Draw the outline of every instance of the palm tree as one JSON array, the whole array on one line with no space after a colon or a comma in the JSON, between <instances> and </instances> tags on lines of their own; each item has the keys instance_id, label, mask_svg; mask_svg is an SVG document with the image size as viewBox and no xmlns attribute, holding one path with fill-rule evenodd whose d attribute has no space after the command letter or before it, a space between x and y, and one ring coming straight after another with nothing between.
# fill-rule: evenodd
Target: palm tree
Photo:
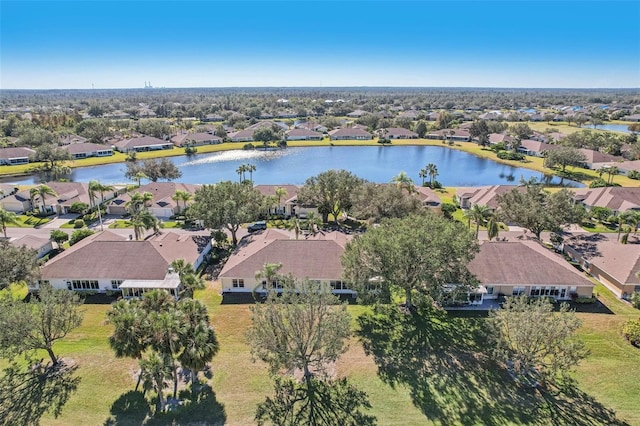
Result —
<instances>
[{"instance_id":1,"label":"palm tree","mask_svg":"<svg viewBox=\"0 0 640 426\"><path fill-rule=\"evenodd\" d=\"M282 197L283 198L287 196L287 192L285 188L283 187L277 187L275 190L275 196L277 197L278 205L278 209L280 209Z\"/></svg>"},{"instance_id":2,"label":"palm tree","mask_svg":"<svg viewBox=\"0 0 640 426\"><path fill-rule=\"evenodd\" d=\"M256 272L255 276L256 282L260 282L262 280L266 281L267 285L271 285L272 283L276 282L279 276L278 271L284 266L280 263L265 263L262 269Z\"/></svg>"},{"instance_id":3,"label":"palm tree","mask_svg":"<svg viewBox=\"0 0 640 426\"><path fill-rule=\"evenodd\" d=\"M256 171L256 165L249 163L243 166L245 166L245 171L250 173L250 181L253 182L252 177L253 172Z\"/></svg>"},{"instance_id":4,"label":"palm tree","mask_svg":"<svg viewBox=\"0 0 640 426\"><path fill-rule=\"evenodd\" d=\"M95 180L91 180L88 185L88 193L90 201L90 206L92 209L95 205L96 198L96 194L99 190L100 184L99 182Z\"/></svg>"},{"instance_id":5,"label":"palm tree","mask_svg":"<svg viewBox=\"0 0 640 426\"><path fill-rule=\"evenodd\" d=\"M150 319L152 326L152 332L151 345L153 349L167 356L167 360L170 362L173 376L174 384L173 397L177 397L177 387L178 383L177 366L174 358L179 354L180 338L185 331L187 326L183 320L184 316L180 311L173 309L160 313L154 312L150 315Z\"/></svg>"},{"instance_id":6,"label":"palm tree","mask_svg":"<svg viewBox=\"0 0 640 426\"><path fill-rule=\"evenodd\" d=\"M35 189L37 189L36 193L40 198L42 202L43 206L43 210L46 214L47 208L46 210L46 205L45 196L48 195L54 197L58 196L58 195L52 188L44 184L39 186Z\"/></svg>"},{"instance_id":7,"label":"palm tree","mask_svg":"<svg viewBox=\"0 0 640 426\"><path fill-rule=\"evenodd\" d=\"M425 178L427 177L428 173L427 169L425 168L424 168L419 171L419 176L422 180L422 184L423 188L425 184Z\"/></svg>"},{"instance_id":8,"label":"palm tree","mask_svg":"<svg viewBox=\"0 0 640 426\"><path fill-rule=\"evenodd\" d=\"M104 203L104 193L108 191L114 191L114 187L112 185L104 184L106 185L100 184L99 183L98 190L101 195L101 203Z\"/></svg>"},{"instance_id":9,"label":"palm tree","mask_svg":"<svg viewBox=\"0 0 640 426\"><path fill-rule=\"evenodd\" d=\"M130 221L134 229L135 239L140 240L146 230L153 228L155 233L158 233L159 229L158 225L158 221L147 209L144 209L131 213Z\"/></svg>"},{"instance_id":10,"label":"palm tree","mask_svg":"<svg viewBox=\"0 0 640 426\"><path fill-rule=\"evenodd\" d=\"M145 191L144 193L136 192L130 194L130 200L125 204L125 208L131 215L141 210L146 210L149 205L153 199L153 194Z\"/></svg>"},{"instance_id":11,"label":"palm tree","mask_svg":"<svg viewBox=\"0 0 640 426\"><path fill-rule=\"evenodd\" d=\"M184 260L185 259L179 258L181 259L176 259L172 261L171 266L178 275L182 276L188 274L195 274L195 271L192 265Z\"/></svg>"},{"instance_id":12,"label":"palm tree","mask_svg":"<svg viewBox=\"0 0 640 426\"><path fill-rule=\"evenodd\" d=\"M181 190L176 190L175 194L172 197L173 200L177 202L182 201L184 204L183 211L186 210L187 206L187 202L192 198L192 194L187 191Z\"/></svg>"},{"instance_id":13,"label":"palm tree","mask_svg":"<svg viewBox=\"0 0 640 426\"><path fill-rule=\"evenodd\" d=\"M143 172L140 171L136 173L133 178L137 182L139 188L141 185L141 180L144 179L148 179L148 176Z\"/></svg>"},{"instance_id":14,"label":"palm tree","mask_svg":"<svg viewBox=\"0 0 640 426\"><path fill-rule=\"evenodd\" d=\"M164 390L172 376L172 373L170 361L166 356L158 354L157 352L152 352L148 359L141 359L139 363L141 370L141 375L143 382L143 386L145 390L151 389L155 390L158 396L157 411L164 412L165 405Z\"/></svg>"},{"instance_id":15,"label":"palm tree","mask_svg":"<svg viewBox=\"0 0 640 426\"><path fill-rule=\"evenodd\" d=\"M412 179L408 176L406 172L402 171L391 179L391 183L395 183L399 189L406 189L411 194L414 190L414 183Z\"/></svg>"},{"instance_id":16,"label":"palm tree","mask_svg":"<svg viewBox=\"0 0 640 426\"><path fill-rule=\"evenodd\" d=\"M437 165L433 163L429 163L426 167L427 173L429 175L430 179L430 184L431 188L433 188L435 179L438 175L439 174L438 172Z\"/></svg>"},{"instance_id":17,"label":"palm tree","mask_svg":"<svg viewBox=\"0 0 640 426\"><path fill-rule=\"evenodd\" d=\"M314 212L309 212L307 216L306 223L305 225L308 231L313 235L315 235L320 232L320 227L323 223L321 218L317 216Z\"/></svg>"},{"instance_id":18,"label":"palm tree","mask_svg":"<svg viewBox=\"0 0 640 426\"><path fill-rule=\"evenodd\" d=\"M297 241L302 230L302 222L299 217L298 217L294 215L285 223L285 228L288 230L293 230L295 234L296 239Z\"/></svg>"},{"instance_id":19,"label":"palm tree","mask_svg":"<svg viewBox=\"0 0 640 426\"><path fill-rule=\"evenodd\" d=\"M2 227L4 238L7 239L7 224L18 224L17 216L14 212L9 212L0 207L0 223Z\"/></svg>"},{"instance_id":20,"label":"palm tree","mask_svg":"<svg viewBox=\"0 0 640 426\"><path fill-rule=\"evenodd\" d=\"M490 215L490 211L488 207L476 204L474 204L470 210L469 208L469 214L471 219L476 223L476 229L475 233L477 239L480 225L484 224L486 220Z\"/></svg>"},{"instance_id":21,"label":"palm tree","mask_svg":"<svg viewBox=\"0 0 640 426\"><path fill-rule=\"evenodd\" d=\"M489 218L487 225L488 238L490 242L493 238L494 238L498 237L499 231L499 222L498 218L496 214L492 214Z\"/></svg>"},{"instance_id":22,"label":"palm tree","mask_svg":"<svg viewBox=\"0 0 640 426\"><path fill-rule=\"evenodd\" d=\"M196 387L198 372L204 369L213 358L218 351L219 347L216 336L213 329L205 323L198 323L197 325L189 327L187 335L182 337L184 347L178 359L183 368L191 370L192 388L192 392L196 393Z\"/></svg>"},{"instance_id":23,"label":"palm tree","mask_svg":"<svg viewBox=\"0 0 640 426\"><path fill-rule=\"evenodd\" d=\"M618 224L617 241L620 241L620 236L623 226L631 221L636 219L632 217L633 213L629 212L622 212L618 214L617 219Z\"/></svg>"},{"instance_id":24,"label":"palm tree","mask_svg":"<svg viewBox=\"0 0 640 426\"><path fill-rule=\"evenodd\" d=\"M35 199L38 195L38 188L36 187L32 187L29 191L30 202L31 210L35 210Z\"/></svg>"},{"instance_id":25,"label":"palm tree","mask_svg":"<svg viewBox=\"0 0 640 426\"><path fill-rule=\"evenodd\" d=\"M609 184L613 184L613 177L619 173L619 168L616 166L611 166L607 168L607 172L609 176L608 182Z\"/></svg>"},{"instance_id":26,"label":"palm tree","mask_svg":"<svg viewBox=\"0 0 640 426\"><path fill-rule=\"evenodd\" d=\"M247 170L245 164L241 164L236 170L236 172L239 176L239 181L242 182L245 180L244 175Z\"/></svg>"},{"instance_id":27,"label":"palm tree","mask_svg":"<svg viewBox=\"0 0 640 426\"><path fill-rule=\"evenodd\" d=\"M109 344L114 351L117 358L122 358L127 357L137 359L141 359L147 345L146 336L146 319L137 305L124 300L120 300L113 305L111 310L107 314L107 322L114 325L114 332L109 338ZM142 372L139 372L138 379L135 389L137 392L142 376Z\"/></svg>"}]
</instances>

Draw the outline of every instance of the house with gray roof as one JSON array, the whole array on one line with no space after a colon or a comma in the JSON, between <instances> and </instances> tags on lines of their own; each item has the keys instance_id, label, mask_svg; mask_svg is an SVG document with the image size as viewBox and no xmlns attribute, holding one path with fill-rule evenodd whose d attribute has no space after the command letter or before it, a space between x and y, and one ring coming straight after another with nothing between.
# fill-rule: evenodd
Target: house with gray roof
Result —
<instances>
[{"instance_id":1,"label":"house with gray roof","mask_svg":"<svg viewBox=\"0 0 640 426\"><path fill-rule=\"evenodd\" d=\"M374 137L368 131L358 128L340 128L328 132L330 140L369 140Z\"/></svg>"},{"instance_id":2,"label":"house with gray roof","mask_svg":"<svg viewBox=\"0 0 640 426\"><path fill-rule=\"evenodd\" d=\"M388 128L382 130L381 135L389 139L417 139L418 135L417 133L407 129L401 128L396 128L392 127Z\"/></svg>"},{"instance_id":3,"label":"house with gray roof","mask_svg":"<svg viewBox=\"0 0 640 426\"><path fill-rule=\"evenodd\" d=\"M151 182L147 184L120 195L107 204L106 209L108 214L119 215L123 215L127 214L126 205L131 199L131 193L142 193L147 192L152 194L152 200L148 206L149 212L157 218L168 218L183 211L185 207L185 202L172 199L178 190L194 195L200 185L174 182Z\"/></svg>"},{"instance_id":4,"label":"house with gray roof","mask_svg":"<svg viewBox=\"0 0 640 426\"><path fill-rule=\"evenodd\" d=\"M493 185L489 186L485 186L465 188L458 188L456 192L456 199L461 209L471 209L475 205L485 206L491 209L498 209L498 196L505 194L515 188L522 191L527 189L523 186L509 185Z\"/></svg>"},{"instance_id":5,"label":"house with gray roof","mask_svg":"<svg viewBox=\"0 0 640 426\"><path fill-rule=\"evenodd\" d=\"M171 138L171 140L175 145L180 147L185 146L195 146L210 145L219 144L223 142L222 138L216 136L214 131L209 131L207 132L203 132L193 133L183 132L178 134Z\"/></svg>"},{"instance_id":6,"label":"house with gray roof","mask_svg":"<svg viewBox=\"0 0 640 426\"><path fill-rule=\"evenodd\" d=\"M287 140L293 141L298 140L314 140L319 141L323 139L323 134L315 131L303 128L295 128L287 131L285 133Z\"/></svg>"},{"instance_id":7,"label":"house with gray roof","mask_svg":"<svg viewBox=\"0 0 640 426\"><path fill-rule=\"evenodd\" d=\"M636 187L604 187L600 188L582 188L574 189L574 202L584 205L588 209L595 207L599 207L608 208L612 210L614 214L629 211L640 211L640 188Z\"/></svg>"}]
</instances>

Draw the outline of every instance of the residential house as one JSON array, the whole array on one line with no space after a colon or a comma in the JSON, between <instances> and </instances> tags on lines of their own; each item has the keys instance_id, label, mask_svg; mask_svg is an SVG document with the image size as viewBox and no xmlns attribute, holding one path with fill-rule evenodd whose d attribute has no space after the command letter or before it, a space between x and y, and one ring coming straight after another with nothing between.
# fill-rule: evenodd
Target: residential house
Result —
<instances>
[{"instance_id":1,"label":"residential house","mask_svg":"<svg viewBox=\"0 0 640 426\"><path fill-rule=\"evenodd\" d=\"M108 214L119 215L123 215L127 214L126 205L131 199L131 193L141 193L148 192L152 194L153 198L148 207L151 214L158 218L168 218L177 214L183 211L185 203L182 201L177 201L173 199L175 193L179 190L187 192L193 195L200 185L172 182L151 182L136 189L134 189L129 193L125 193L120 195L109 203L106 208Z\"/></svg>"},{"instance_id":2,"label":"residential house","mask_svg":"<svg viewBox=\"0 0 640 426\"><path fill-rule=\"evenodd\" d=\"M33 235L26 235L10 239L10 243L18 247L24 246L28 248L36 251L38 259L42 258L53 250L53 243L50 239L37 237Z\"/></svg>"},{"instance_id":3,"label":"residential house","mask_svg":"<svg viewBox=\"0 0 640 426\"><path fill-rule=\"evenodd\" d=\"M109 146L91 143L74 143L66 145L61 148L65 150L70 154L73 159L79 159L91 157L98 157L113 156L113 148Z\"/></svg>"},{"instance_id":4,"label":"residential house","mask_svg":"<svg viewBox=\"0 0 640 426\"><path fill-rule=\"evenodd\" d=\"M315 131L302 128L297 128L285 131L286 139L290 141L299 140L314 140L319 141L323 139L323 134Z\"/></svg>"},{"instance_id":5,"label":"residential house","mask_svg":"<svg viewBox=\"0 0 640 426\"><path fill-rule=\"evenodd\" d=\"M277 204L270 208L268 214L284 215L286 217L294 216L296 214L297 200L297 195L300 187L293 185L256 185L255 188L263 195L267 197L272 197L273 199L278 201ZM279 198L275 191L279 188L285 189L285 194Z\"/></svg>"},{"instance_id":6,"label":"residential house","mask_svg":"<svg viewBox=\"0 0 640 426\"><path fill-rule=\"evenodd\" d=\"M256 272L261 270L266 263L279 263L283 266L278 272L285 275L291 274L298 279L309 279L316 282L330 285L334 293L356 295L344 282L342 278L343 269L340 259L346 244L350 236L337 232L333 232L306 239L292 239L292 235L278 230L270 229L263 232L249 235L242 239L223 267L218 277L221 282L222 292L250 293L254 291L265 292L272 288L278 288L278 282L268 283L262 279L256 279Z\"/></svg>"},{"instance_id":7,"label":"residential house","mask_svg":"<svg viewBox=\"0 0 640 426\"><path fill-rule=\"evenodd\" d=\"M640 122L640 114L633 114L631 115L625 116L621 119L625 121L636 122Z\"/></svg>"},{"instance_id":8,"label":"residential house","mask_svg":"<svg viewBox=\"0 0 640 426\"><path fill-rule=\"evenodd\" d=\"M222 138L215 135L214 131L209 131L207 132L189 133L185 132L181 133L171 138L171 140L175 145L180 147L185 146L197 146L219 144L223 142Z\"/></svg>"},{"instance_id":9,"label":"residential house","mask_svg":"<svg viewBox=\"0 0 640 426\"><path fill-rule=\"evenodd\" d=\"M577 204L582 204L588 209L595 207L601 207L611 209L614 214L632 210L636 211L640 211L640 188L636 187L604 187L600 188L582 188L574 189L574 199Z\"/></svg>"},{"instance_id":10,"label":"residential house","mask_svg":"<svg viewBox=\"0 0 640 426\"><path fill-rule=\"evenodd\" d=\"M515 188L524 191L525 187L513 185L493 185L489 186L485 186L466 188L458 188L456 192L456 199L461 209L469 209L476 205L486 206L491 209L498 209L498 196L505 194Z\"/></svg>"},{"instance_id":11,"label":"residential house","mask_svg":"<svg viewBox=\"0 0 640 426\"><path fill-rule=\"evenodd\" d=\"M44 281L55 288L82 291L92 291L103 292L120 290L120 286L127 280L164 281L170 266L174 260L183 259L196 269L201 265L211 248L211 238L204 236L180 235L170 232L142 241L125 240L120 236L109 231L105 231L89 236L47 262L42 268L40 282L30 284L30 290L37 290Z\"/></svg>"},{"instance_id":12,"label":"residential house","mask_svg":"<svg viewBox=\"0 0 640 426\"><path fill-rule=\"evenodd\" d=\"M514 138L510 136L505 134L492 133L488 135L489 143L491 145L502 144L506 147L510 147L513 142L514 142Z\"/></svg>"},{"instance_id":13,"label":"residential house","mask_svg":"<svg viewBox=\"0 0 640 426\"><path fill-rule=\"evenodd\" d=\"M408 118L412 120L417 120L419 116L419 112L414 110L408 110L402 112L397 116L400 118Z\"/></svg>"},{"instance_id":14,"label":"residential house","mask_svg":"<svg viewBox=\"0 0 640 426\"><path fill-rule=\"evenodd\" d=\"M59 145L63 146L73 144L86 143L87 139L81 136L76 135L72 134L67 134L65 135L61 135L59 139Z\"/></svg>"},{"instance_id":15,"label":"residential house","mask_svg":"<svg viewBox=\"0 0 640 426\"><path fill-rule=\"evenodd\" d=\"M209 113L211 114L207 114L202 120L204 122L219 122L224 121L224 117L221 116L217 114L215 114Z\"/></svg>"},{"instance_id":16,"label":"residential house","mask_svg":"<svg viewBox=\"0 0 640 426\"><path fill-rule=\"evenodd\" d=\"M0 183L0 199L16 194L19 190L18 186L17 186L13 184L6 184Z\"/></svg>"},{"instance_id":17,"label":"residential house","mask_svg":"<svg viewBox=\"0 0 640 426\"><path fill-rule=\"evenodd\" d=\"M23 147L13 147L9 148L0 148L0 165L13 165L28 164L31 156L35 154L35 150L29 148Z\"/></svg>"},{"instance_id":18,"label":"residential house","mask_svg":"<svg viewBox=\"0 0 640 426\"><path fill-rule=\"evenodd\" d=\"M369 140L374 137L367 131L362 129L356 128L340 128L328 132L330 140Z\"/></svg>"},{"instance_id":19,"label":"residential house","mask_svg":"<svg viewBox=\"0 0 640 426\"><path fill-rule=\"evenodd\" d=\"M467 129L442 129L435 131L429 132L426 136L427 139L445 140L458 141L471 141L471 135Z\"/></svg>"},{"instance_id":20,"label":"residential house","mask_svg":"<svg viewBox=\"0 0 640 426\"><path fill-rule=\"evenodd\" d=\"M584 270L604 285L618 297L628 298L635 292L640 292L640 279L637 275L640 271L640 241L633 235L629 236L628 244L622 244L616 240L615 234L608 235L600 234L578 234L564 241L563 246L564 253L580 264Z\"/></svg>"},{"instance_id":21,"label":"residential house","mask_svg":"<svg viewBox=\"0 0 640 426\"><path fill-rule=\"evenodd\" d=\"M370 114L369 112L363 110L357 109L347 114L347 117L355 118L359 118L363 116L363 115Z\"/></svg>"},{"instance_id":22,"label":"residential house","mask_svg":"<svg viewBox=\"0 0 640 426\"><path fill-rule=\"evenodd\" d=\"M0 200L0 207L5 210L11 212L18 214L22 214L33 209L30 200L30 194L29 190L23 190L21 191L14 191L11 193L5 193Z\"/></svg>"},{"instance_id":23,"label":"residential house","mask_svg":"<svg viewBox=\"0 0 640 426\"><path fill-rule=\"evenodd\" d=\"M415 191L411 194L415 197L418 198L421 203L424 207L439 207L441 204L441 200L431 188L427 187L419 186L414 186Z\"/></svg>"},{"instance_id":24,"label":"residential house","mask_svg":"<svg viewBox=\"0 0 640 426\"><path fill-rule=\"evenodd\" d=\"M545 153L560 147L559 145L549 144L544 142L528 139L524 139L526 140L521 140L518 148L518 152L527 155L539 157L544 157Z\"/></svg>"},{"instance_id":25,"label":"residential house","mask_svg":"<svg viewBox=\"0 0 640 426\"><path fill-rule=\"evenodd\" d=\"M572 266L560 255L548 249L535 240L521 240L519 241L486 241L481 244L479 252L469 264L468 269L477 278L480 283L479 287L469 295L469 301L473 304L481 304L485 300L496 299L500 296L516 296L523 295L531 297L550 297L556 300L569 300L573 297L592 297L594 284Z\"/></svg>"},{"instance_id":26,"label":"residential house","mask_svg":"<svg viewBox=\"0 0 640 426\"><path fill-rule=\"evenodd\" d=\"M407 129L401 128L387 128L382 130L381 136L385 137L389 139L417 139L418 135L417 133Z\"/></svg>"},{"instance_id":27,"label":"residential house","mask_svg":"<svg viewBox=\"0 0 640 426\"><path fill-rule=\"evenodd\" d=\"M589 149L582 148L578 150L585 155L586 159L584 163L584 167L595 170L607 165L613 162L623 161L625 159L620 156L616 156L609 154Z\"/></svg>"},{"instance_id":28,"label":"residential house","mask_svg":"<svg viewBox=\"0 0 640 426\"><path fill-rule=\"evenodd\" d=\"M229 133L228 136L229 140L233 142L250 142L254 140L253 135L256 130L263 128L275 128L283 130L287 130L287 125L281 122L269 121L260 121L250 126L245 129L235 132Z\"/></svg>"},{"instance_id":29,"label":"residential house","mask_svg":"<svg viewBox=\"0 0 640 426\"><path fill-rule=\"evenodd\" d=\"M119 151L124 153L133 152L139 152L159 150L172 149L174 146L172 142L149 136L142 136L129 139L125 139L114 143L115 148Z\"/></svg>"},{"instance_id":30,"label":"residential house","mask_svg":"<svg viewBox=\"0 0 640 426\"><path fill-rule=\"evenodd\" d=\"M44 200L39 196L34 197L34 204L32 208L42 211L52 212L61 215L70 213L71 206L76 203L83 203L89 205L93 204L89 194L89 185L85 182L60 182L52 181L44 184L51 188L57 195L45 195ZM111 199L116 195L116 190L105 192L103 201ZM96 201L101 202L100 198L102 194L96 194Z\"/></svg>"}]
</instances>

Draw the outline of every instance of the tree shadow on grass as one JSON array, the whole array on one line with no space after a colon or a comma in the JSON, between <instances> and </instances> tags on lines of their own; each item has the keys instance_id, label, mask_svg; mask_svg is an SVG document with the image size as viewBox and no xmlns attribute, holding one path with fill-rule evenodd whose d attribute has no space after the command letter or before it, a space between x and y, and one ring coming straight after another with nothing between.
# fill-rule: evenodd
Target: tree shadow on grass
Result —
<instances>
[{"instance_id":1,"label":"tree shadow on grass","mask_svg":"<svg viewBox=\"0 0 640 426\"><path fill-rule=\"evenodd\" d=\"M113 403L111 409L112 416L104 422L104 426L141 425L151 425L155 426L166 425L190 425L194 424L223 425L226 421L226 414L224 405L217 401L215 394L210 386L204 384L194 398L190 390L184 390L180 392L179 397L180 404L176 404L171 411L153 414L150 407L156 405L151 401L147 400L142 392L130 391L124 394Z\"/></svg>"},{"instance_id":2,"label":"tree shadow on grass","mask_svg":"<svg viewBox=\"0 0 640 426\"><path fill-rule=\"evenodd\" d=\"M372 313L364 314L359 319L360 329L358 333L367 354L372 356L377 365L380 378L392 387L405 386L409 389L413 403L431 420L445 424L474 424L493 425L516 424L569 424L573 425L602 424L624 424L615 418L614 413L606 409L585 394L578 391L554 395L520 387L488 353L488 337L483 330L485 319L477 317L461 316L432 309L424 309L411 315L402 314L395 306L377 306Z\"/></svg>"},{"instance_id":3,"label":"tree shadow on grass","mask_svg":"<svg viewBox=\"0 0 640 426\"><path fill-rule=\"evenodd\" d=\"M45 413L50 412L57 418L61 413L64 406L72 394L76 391L81 379L75 375L77 365L67 365L62 361L56 366L37 364L33 366L21 366L14 364L4 369L0 382L0 424L4 425L33 424L39 424L40 420Z\"/></svg>"}]
</instances>

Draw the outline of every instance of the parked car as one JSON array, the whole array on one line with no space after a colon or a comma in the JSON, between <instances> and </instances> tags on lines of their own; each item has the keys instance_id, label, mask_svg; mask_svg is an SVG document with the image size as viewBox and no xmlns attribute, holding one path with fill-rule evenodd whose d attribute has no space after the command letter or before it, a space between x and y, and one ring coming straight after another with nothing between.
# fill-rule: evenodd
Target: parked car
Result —
<instances>
[{"instance_id":1,"label":"parked car","mask_svg":"<svg viewBox=\"0 0 640 426\"><path fill-rule=\"evenodd\" d=\"M258 221L248 226L248 230L250 233L255 232L259 230L263 230L267 229L267 226L266 221Z\"/></svg>"}]
</instances>

